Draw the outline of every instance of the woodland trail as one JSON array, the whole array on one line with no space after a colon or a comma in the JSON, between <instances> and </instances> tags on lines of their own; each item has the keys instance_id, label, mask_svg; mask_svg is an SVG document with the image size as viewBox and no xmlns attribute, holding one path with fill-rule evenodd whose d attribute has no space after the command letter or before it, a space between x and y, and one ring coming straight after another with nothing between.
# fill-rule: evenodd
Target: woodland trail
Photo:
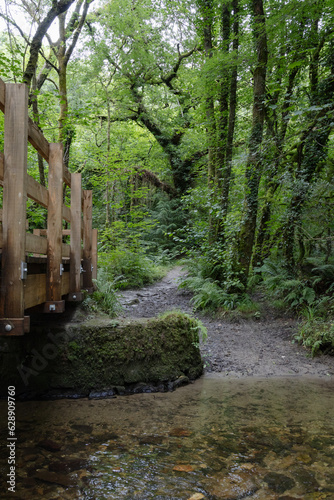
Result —
<instances>
[{"instance_id":1,"label":"woodland trail","mask_svg":"<svg viewBox=\"0 0 334 500\"><path fill-rule=\"evenodd\" d=\"M240 318L218 319L192 312L191 293L178 289L178 281L184 272L181 266L172 268L162 280L152 285L140 289L123 291L119 294L123 310L122 317L152 317L169 310L176 309L195 316L200 319L207 329L208 339L200 345L206 372L220 372L229 378L254 377L261 377L298 376L327 378L334 377L334 356L320 355L312 359L308 351L292 341L297 328L297 319L274 311L267 307L261 314L259 318L244 319Z\"/></svg>"}]
</instances>

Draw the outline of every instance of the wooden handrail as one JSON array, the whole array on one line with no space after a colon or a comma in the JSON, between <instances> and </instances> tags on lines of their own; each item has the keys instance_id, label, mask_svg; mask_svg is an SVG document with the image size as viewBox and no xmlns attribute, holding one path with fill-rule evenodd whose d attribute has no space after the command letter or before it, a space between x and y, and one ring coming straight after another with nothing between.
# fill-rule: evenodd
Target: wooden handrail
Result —
<instances>
[{"instance_id":1,"label":"wooden handrail","mask_svg":"<svg viewBox=\"0 0 334 500\"><path fill-rule=\"evenodd\" d=\"M81 300L83 296L81 289L93 291L93 280L96 276L97 256L97 231L92 229L92 191L82 190L81 183L81 174L71 174L63 164L63 146L59 144L49 144L37 126L28 117L28 90L24 84L5 84L0 78L0 108L5 114L5 132L4 153L0 152L0 184L4 188L2 219L0 226L0 247L2 251L2 275L0 279L0 335L22 335L29 330L29 317L24 315L25 309L41 305L43 312L63 312L65 307L65 299L76 301ZM27 136L29 141L49 164L48 188L43 186L27 173ZM27 196L47 210L47 229L34 229L33 234L26 232L26 202ZM64 183L71 188L71 201L69 207L63 203L63 187ZM64 243L61 238L66 235L70 235L70 244ZM63 220L70 222L70 229L63 229Z\"/></svg>"},{"instance_id":2,"label":"wooden handrail","mask_svg":"<svg viewBox=\"0 0 334 500\"><path fill-rule=\"evenodd\" d=\"M28 139L31 144L42 157L49 163L49 143L44 136L42 132L34 122L28 116ZM5 92L6 85L2 79L0 79L0 110L5 114L5 106L6 96L5 98L6 90ZM67 168L63 164L63 172L64 180L65 184L71 187L71 175Z\"/></svg>"}]
</instances>

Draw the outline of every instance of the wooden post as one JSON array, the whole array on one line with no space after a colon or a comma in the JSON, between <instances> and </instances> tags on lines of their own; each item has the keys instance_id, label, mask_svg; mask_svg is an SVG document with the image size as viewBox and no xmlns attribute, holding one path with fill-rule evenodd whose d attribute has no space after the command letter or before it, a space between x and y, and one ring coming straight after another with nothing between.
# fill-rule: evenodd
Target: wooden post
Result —
<instances>
[{"instance_id":1,"label":"wooden post","mask_svg":"<svg viewBox=\"0 0 334 500\"><path fill-rule=\"evenodd\" d=\"M81 177L81 173L73 173L71 176L71 221L70 244L71 248L70 257L70 293L67 300L74 301L82 300L80 273L81 273L81 214L82 200Z\"/></svg>"},{"instance_id":2,"label":"wooden post","mask_svg":"<svg viewBox=\"0 0 334 500\"><path fill-rule=\"evenodd\" d=\"M96 280L97 278L97 271L98 253L97 249L98 237L98 230L96 229L92 229L92 276L92 280ZM93 281L93 285L94 289L96 289L96 285Z\"/></svg>"},{"instance_id":3,"label":"wooden post","mask_svg":"<svg viewBox=\"0 0 334 500\"><path fill-rule=\"evenodd\" d=\"M62 246L62 214L63 204L62 200L63 194L63 145L53 143L49 145L49 174L48 178L49 196L47 238L48 243L47 254L47 302L45 303L44 312L63 312L65 308L65 301L61 300L61 284Z\"/></svg>"},{"instance_id":4,"label":"wooden post","mask_svg":"<svg viewBox=\"0 0 334 500\"><path fill-rule=\"evenodd\" d=\"M24 319L24 280L26 276L25 268L26 202L27 198L26 187L28 124L28 90L25 84L7 84L5 88L5 126L4 143L3 220L2 276L1 295L1 311L0 334L23 335L28 326Z\"/></svg>"},{"instance_id":5,"label":"wooden post","mask_svg":"<svg viewBox=\"0 0 334 500\"><path fill-rule=\"evenodd\" d=\"M92 190L83 190L83 213L84 231L83 254L83 268L84 272L83 279L83 288L90 292L94 291L93 290L92 273Z\"/></svg>"}]
</instances>

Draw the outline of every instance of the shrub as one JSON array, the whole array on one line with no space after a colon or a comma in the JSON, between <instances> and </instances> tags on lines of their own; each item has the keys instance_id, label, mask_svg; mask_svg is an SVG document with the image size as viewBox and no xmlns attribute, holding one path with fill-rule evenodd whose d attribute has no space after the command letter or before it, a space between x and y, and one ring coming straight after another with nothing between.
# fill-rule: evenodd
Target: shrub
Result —
<instances>
[{"instance_id":1,"label":"shrub","mask_svg":"<svg viewBox=\"0 0 334 500\"><path fill-rule=\"evenodd\" d=\"M312 305L315 301L316 297L316 293L312 287L310 281L306 279L299 279L291 275L291 274L288 270L284 268L282 264L269 261L266 261L262 267L258 269L262 274L264 286L275 299L283 299L289 308L296 310L299 310L304 307Z\"/></svg>"},{"instance_id":2,"label":"shrub","mask_svg":"<svg viewBox=\"0 0 334 500\"><path fill-rule=\"evenodd\" d=\"M154 264L152 260L140 253L137 253L126 250L116 249L116 250L103 254L99 254L99 266L104 269L105 276L108 281L113 283L114 288L117 289L134 288L149 284L163 277L166 273L166 267Z\"/></svg>"},{"instance_id":3,"label":"shrub","mask_svg":"<svg viewBox=\"0 0 334 500\"><path fill-rule=\"evenodd\" d=\"M113 317L117 316L121 310L121 306L118 300L117 296L115 292L115 282L111 281L105 269L103 268L98 269L97 278L95 284L97 289L91 296L87 296L82 305L84 308L95 312L102 311Z\"/></svg>"},{"instance_id":4,"label":"shrub","mask_svg":"<svg viewBox=\"0 0 334 500\"><path fill-rule=\"evenodd\" d=\"M302 324L294 338L303 345L311 350L312 357L313 356L320 351L328 353L334 354L334 321L325 321L318 319L310 319Z\"/></svg>"}]
</instances>

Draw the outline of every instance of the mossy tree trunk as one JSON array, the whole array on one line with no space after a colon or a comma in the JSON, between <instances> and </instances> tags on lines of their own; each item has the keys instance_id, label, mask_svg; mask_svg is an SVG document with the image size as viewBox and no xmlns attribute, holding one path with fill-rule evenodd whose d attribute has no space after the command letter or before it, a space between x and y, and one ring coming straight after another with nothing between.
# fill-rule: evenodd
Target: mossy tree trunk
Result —
<instances>
[{"instance_id":1,"label":"mossy tree trunk","mask_svg":"<svg viewBox=\"0 0 334 500\"><path fill-rule=\"evenodd\" d=\"M332 129L332 119L330 111L334 94L334 42L331 42L327 60L327 64L330 70L329 76L325 78L318 83L318 78L315 74L315 69L314 65L311 67L312 73L310 92L311 105L316 105L317 110L313 112L313 120L304 133L297 147L296 156L296 165L295 176L291 201L287 211L286 221L283 229L284 255L288 266L293 269L296 263L295 254L295 231L301 227L301 220L305 202L308 198L310 188L324 165L328 155L328 149L327 145Z\"/></svg>"},{"instance_id":2,"label":"mossy tree trunk","mask_svg":"<svg viewBox=\"0 0 334 500\"><path fill-rule=\"evenodd\" d=\"M253 82L253 110L252 129L249 141L249 149L245 173L246 181L246 190L245 197L244 218L238 241L238 258L241 270L243 283L246 284L249 272L253 249L256 228L258 205L258 196L259 184L261 176L262 166L261 146L263 138L263 134L265 113L265 107L264 103L266 92L266 80L267 60L268 56L267 49L267 40L265 18L262 0L253 0L253 29L257 54L257 63L254 71Z\"/></svg>"},{"instance_id":3,"label":"mossy tree trunk","mask_svg":"<svg viewBox=\"0 0 334 500\"><path fill-rule=\"evenodd\" d=\"M229 10L228 4L224 6L222 14L223 18L223 48L226 54L229 52L229 48L231 36L231 20L232 22L232 36L233 40L232 44L233 58L230 73L225 75L223 83L228 91L222 89L221 98L221 113L222 121L220 129L221 141L219 148L223 145L220 156L218 168L220 172L220 186L219 190L220 196L221 215L217 237L223 245L225 241L225 226L228 209L230 186L232 165L233 143L236 117L237 99L237 90L238 68L237 61L239 45L239 7L238 0L233 0Z\"/></svg>"}]
</instances>

